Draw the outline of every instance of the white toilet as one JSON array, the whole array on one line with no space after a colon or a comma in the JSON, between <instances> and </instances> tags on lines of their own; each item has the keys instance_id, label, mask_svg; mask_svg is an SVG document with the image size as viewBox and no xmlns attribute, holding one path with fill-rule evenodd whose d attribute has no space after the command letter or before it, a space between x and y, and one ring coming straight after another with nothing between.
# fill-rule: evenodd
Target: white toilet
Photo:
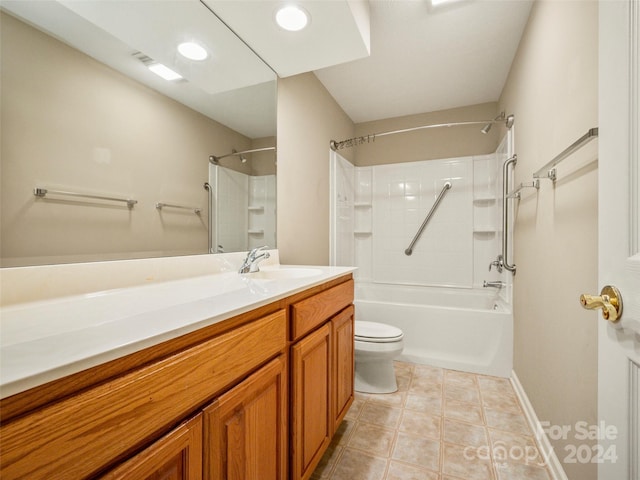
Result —
<instances>
[{"instance_id":1,"label":"white toilet","mask_svg":"<svg viewBox=\"0 0 640 480\"><path fill-rule=\"evenodd\" d=\"M401 329L386 324L364 321L355 321L355 390L364 393L391 393L397 391L397 385L393 363L393 359L397 357L403 350L403 333Z\"/></svg>"}]
</instances>

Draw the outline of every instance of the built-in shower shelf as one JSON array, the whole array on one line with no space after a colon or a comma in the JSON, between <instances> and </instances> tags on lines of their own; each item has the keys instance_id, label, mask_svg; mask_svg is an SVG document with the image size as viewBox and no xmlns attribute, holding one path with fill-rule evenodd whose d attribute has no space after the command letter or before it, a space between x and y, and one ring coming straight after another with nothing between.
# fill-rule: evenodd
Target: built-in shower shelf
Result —
<instances>
[{"instance_id":1,"label":"built-in shower shelf","mask_svg":"<svg viewBox=\"0 0 640 480\"><path fill-rule=\"evenodd\" d=\"M372 206L372 204L371 203L361 202L357 202L353 204L355 208L371 208Z\"/></svg>"},{"instance_id":2,"label":"built-in shower shelf","mask_svg":"<svg viewBox=\"0 0 640 480\"><path fill-rule=\"evenodd\" d=\"M368 236L372 234L372 232L370 231L354 231L354 235L357 236Z\"/></svg>"},{"instance_id":3,"label":"built-in shower shelf","mask_svg":"<svg viewBox=\"0 0 640 480\"><path fill-rule=\"evenodd\" d=\"M248 209L248 211L257 212L263 212L264 210L264 206L249 206Z\"/></svg>"},{"instance_id":4,"label":"built-in shower shelf","mask_svg":"<svg viewBox=\"0 0 640 480\"><path fill-rule=\"evenodd\" d=\"M474 233L495 233L497 232L497 228L496 226L486 225L482 225L478 226L474 226L474 230L473 228Z\"/></svg>"},{"instance_id":5,"label":"built-in shower shelf","mask_svg":"<svg viewBox=\"0 0 640 480\"><path fill-rule=\"evenodd\" d=\"M474 204L486 204L495 202L497 198L494 196L478 196L473 199Z\"/></svg>"},{"instance_id":6,"label":"built-in shower shelf","mask_svg":"<svg viewBox=\"0 0 640 480\"><path fill-rule=\"evenodd\" d=\"M260 229L250 229L249 231L248 229L248 234L253 235L264 235L264 230Z\"/></svg>"}]
</instances>

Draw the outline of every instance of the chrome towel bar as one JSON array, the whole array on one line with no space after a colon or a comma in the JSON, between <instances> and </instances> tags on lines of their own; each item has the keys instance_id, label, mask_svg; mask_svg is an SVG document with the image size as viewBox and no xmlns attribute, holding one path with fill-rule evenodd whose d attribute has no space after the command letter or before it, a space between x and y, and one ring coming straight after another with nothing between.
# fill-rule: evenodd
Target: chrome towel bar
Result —
<instances>
[{"instance_id":1,"label":"chrome towel bar","mask_svg":"<svg viewBox=\"0 0 640 480\"><path fill-rule=\"evenodd\" d=\"M542 178L548 178L555 182L556 178L556 170L554 167L567 157L583 146L585 145L598 136L599 130L596 126L588 130L586 134L581 137L555 157L533 174L533 179Z\"/></svg>"},{"instance_id":2,"label":"chrome towel bar","mask_svg":"<svg viewBox=\"0 0 640 480\"><path fill-rule=\"evenodd\" d=\"M113 201L121 202L125 202L130 210L137 202L138 204L137 200L126 198L120 198L105 196L73 192L66 191L52 190L40 187L36 187L33 191L35 196L43 198L50 194L55 195L69 196L93 199Z\"/></svg>"},{"instance_id":3,"label":"chrome towel bar","mask_svg":"<svg viewBox=\"0 0 640 480\"><path fill-rule=\"evenodd\" d=\"M518 198L518 200L521 196L521 191L525 188L532 188L539 189L539 180L537 179L531 182L524 182L520 183L518 187L508 194L507 194L506 198Z\"/></svg>"},{"instance_id":4,"label":"chrome towel bar","mask_svg":"<svg viewBox=\"0 0 640 480\"><path fill-rule=\"evenodd\" d=\"M412 254L412 250L415 244L421 235L448 189L450 189L452 186L451 182L447 181L444 185L442 189L431 208L422 224L418 230L412 241L409 246L405 251L405 255L409 256Z\"/></svg>"},{"instance_id":5,"label":"chrome towel bar","mask_svg":"<svg viewBox=\"0 0 640 480\"><path fill-rule=\"evenodd\" d=\"M162 210L165 207L172 208L189 210L196 214L200 214L201 212L201 208L197 207L185 206L166 203L162 202L159 202L155 204L155 205L158 210Z\"/></svg>"}]
</instances>

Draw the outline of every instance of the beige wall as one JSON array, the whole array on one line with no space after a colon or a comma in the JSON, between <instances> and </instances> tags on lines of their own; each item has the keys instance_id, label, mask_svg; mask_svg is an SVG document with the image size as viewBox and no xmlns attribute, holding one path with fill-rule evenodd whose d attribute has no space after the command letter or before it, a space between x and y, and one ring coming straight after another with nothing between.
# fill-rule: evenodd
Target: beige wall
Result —
<instances>
[{"instance_id":1,"label":"beige wall","mask_svg":"<svg viewBox=\"0 0 640 480\"><path fill-rule=\"evenodd\" d=\"M355 133L353 124L312 72L278 80L278 122L277 234L281 262L285 264L329 264L329 140L351 137ZM352 161L353 152L345 152L345 156Z\"/></svg>"},{"instance_id":2,"label":"beige wall","mask_svg":"<svg viewBox=\"0 0 640 480\"><path fill-rule=\"evenodd\" d=\"M541 180L540 192L526 191L518 206L514 243L517 274L514 280L515 370L539 418L552 424L574 426L579 420L595 425L597 408L597 324L580 307L578 300L580 293L597 291L597 140L565 160L558 168L558 179L554 185L550 180ZM518 155L516 182L531 181L532 173L597 124L598 32L598 7L595 1L568 2L554 0L535 3L499 104L500 108L515 114L516 151ZM596 464L564 464L569 479L596 479ZM553 442L555 451L561 460L566 456L565 444L582 445L585 441L575 439L572 432L567 439Z\"/></svg>"},{"instance_id":3,"label":"beige wall","mask_svg":"<svg viewBox=\"0 0 640 480\"><path fill-rule=\"evenodd\" d=\"M4 266L17 264L15 259L27 257L26 264L207 252L206 209L200 217L188 212L168 209L160 213L154 208L157 201L207 208L207 193L202 186L208 177L208 155L251 148L251 140L166 97L125 77L85 55L2 13L1 37L2 51L2 117L1 144L2 197L1 254ZM35 186L132 197L140 202L130 211L124 206L97 206L88 202L37 199L31 192Z\"/></svg>"},{"instance_id":4,"label":"beige wall","mask_svg":"<svg viewBox=\"0 0 640 480\"><path fill-rule=\"evenodd\" d=\"M362 166L428 160L483 154L495 152L499 142L499 129L494 126L487 135L481 133L482 125L427 129L381 137L370 143L366 143L355 147L356 152L355 165ZM491 102L478 105L380 120L356 124L356 136L363 136L374 133L392 131L424 125L493 119L498 114L497 103Z\"/></svg>"}]
</instances>

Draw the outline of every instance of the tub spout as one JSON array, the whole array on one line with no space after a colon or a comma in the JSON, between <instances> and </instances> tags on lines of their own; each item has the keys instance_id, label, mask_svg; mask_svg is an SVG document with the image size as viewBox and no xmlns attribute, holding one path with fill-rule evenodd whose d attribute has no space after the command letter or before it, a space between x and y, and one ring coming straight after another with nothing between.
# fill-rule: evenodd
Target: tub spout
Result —
<instances>
[{"instance_id":1,"label":"tub spout","mask_svg":"<svg viewBox=\"0 0 640 480\"><path fill-rule=\"evenodd\" d=\"M504 282L500 281L489 281L489 282L485 280L483 284L484 289L485 288L490 287L499 288L499 289L505 286Z\"/></svg>"}]
</instances>

